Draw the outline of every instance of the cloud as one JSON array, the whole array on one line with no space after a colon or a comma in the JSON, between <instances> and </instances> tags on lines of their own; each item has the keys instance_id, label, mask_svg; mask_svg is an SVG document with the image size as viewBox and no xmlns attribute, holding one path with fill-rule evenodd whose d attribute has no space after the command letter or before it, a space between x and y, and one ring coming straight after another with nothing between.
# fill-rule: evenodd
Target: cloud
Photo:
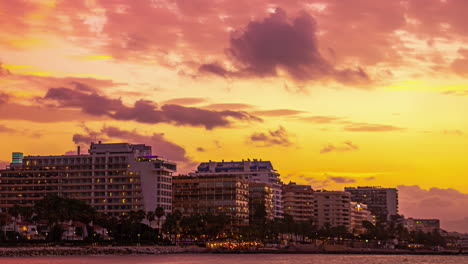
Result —
<instances>
[{"instance_id":1,"label":"cloud","mask_svg":"<svg viewBox=\"0 0 468 264\"><path fill-rule=\"evenodd\" d=\"M234 64L239 70L228 71L218 63L202 64L199 69L200 72L207 72L224 77L229 76L240 77L275 77L280 76L280 72L285 72L293 79L299 81L308 81L326 79L332 79L344 84L365 84L370 82L370 77L362 68L352 69L348 68L337 69L322 57L318 47L316 21L304 11L290 21L284 9L278 8L270 16L261 21L251 21L244 30L240 30L231 35L230 45L227 51Z\"/></svg>"},{"instance_id":2,"label":"cloud","mask_svg":"<svg viewBox=\"0 0 468 264\"><path fill-rule=\"evenodd\" d=\"M135 130L130 131L128 130L123 130L117 127L111 126L105 126L99 131L93 131L84 127L85 131L85 134L73 134L73 140L75 144L85 144L87 145L91 142L95 142L95 139L102 140L103 142L107 141L118 140L125 142L136 144L145 144L153 147L153 153L156 155L161 156L175 162L181 163L182 168L190 169L197 164L187 155L186 151L183 147L172 142L166 139L163 133L155 133L148 135L146 135L139 133Z\"/></svg>"},{"instance_id":3,"label":"cloud","mask_svg":"<svg viewBox=\"0 0 468 264\"><path fill-rule=\"evenodd\" d=\"M449 91L445 91L441 94L449 95L460 96L468 96L468 90L450 90Z\"/></svg>"},{"instance_id":4,"label":"cloud","mask_svg":"<svg viewBox=\"0 0 468 264\"><path fill-rule=\"evenodd\" d=\"M445 130L444 129L443 134L448 135L460 136L464 136L465 133L463 131L456 129L454 130Z\"/></svg>"},{"instance_id":5,"label":"cloud","mask_svg":"<svg viewBox=\"0 0 468 264\"><path fill-rule=\"evenodd\" d=\"M253 111L252 114L260 116L270 116L274 117L279 116L288 116L300 114L306 112L302 111L289 109L277 109L275 110L267 110Z\"/></svg>"},{"instance_id":6,"label":"cloud","mask_svg":"<svg viewBox=\"0 0 468 264\"><path fill-rule=\"evenodd\" d=\"M207 101L205 98L190 97L188 98L176 98L165 101L164 100L164 104L171 104L188 105L193 105L203 103Z\"/></svg>"},{"instance_id":7,"label":"cloud","mask_svg":"<svg viewBox=\"0 0 468 264\"><path fill-rule=\"evenodd\" d=\"M342 119L343 118L332 116L310 116L308 117L303 117L299 118L299 119L307 122L321 124L325 124L334 123Z\"/></svg>"},{"instance_id":8,"label":"cloud","mask_svg":"<svg viewBox=\"0 0 468 264\"><path fill-rule=\"evenodd\" d=\"M261 119L242 111L232 111L228 110L220 111L214 111L192 107L188 107L172 104L168 104L158 107L156 103L148 100L141 99L135 102L132 108L123 104L122 99L113 99L99 94L93 91L87 91L62 87L60 88L50 88L43 98L46 102L56 102L60 108L72 108L79 109L87 114L99 116L106 116L118 120L132 120L138 122L151 124L164 123L171 123L180 126L201 126L207 129L212 129L218 127L229 127L232 123L232 119L247 122L261 122Z\"/></svg>"},{"instance_id":9,"label":"cloud","mask_svg":"<svg viewBox=\"0 0 468 264\"><path fill-rule=\"evenodd\" d=\"M5 126L0 124L0 133L11 133L18 132L15 129L9 128Z\"/></svg>"},{"instance_id":10,"label":"cloud","mask_svg":"<svg viewBox=\"0 0 468 264\"><path fill-rule=\"evenodd\" d=\"M206 152L206 149L202 147L198 147L195 149L199 152Z\"/></svg>"},{"instance_id":11,"label":"cloud","mask_svg":"<svg viewBox=\"0 0 468 264\"><path fill-rule=\"evenodd\" d=\"M462 76L468 76L468 49L460 49L458 52L460 56L459 58L453 61L451 65L451 69L456 73Z\"/></svg>"},{"instance_id":12,"label":"cloud","mask_svg":"<svg viewBox=\"0 0 468 264\"><path fill-rule=\"evenodd\" d=\"M10 95L5 93L0 92L0 104L4 104L8 102L10 98Z\"/></svg>"},{"instance_id":13,"label":"cloud","mask_svg":"<svg viewBox=\"0 0 468 264\"><path fill-rule=\"evenodd\" d=\"M406 217L423 218L436 218L440 219L442 228L449 231L468 232L468 211L465 209L468 204L468 194L459 191L454 189L446 189L434 187L427 190L415 185L412 186L398 185L399 197L399 205L400 213L404 214Z\"/></svg>"},{"instance_id":14,"label":"cloud","mask_svg":"<svg viewBox=\"0 0 468 264\"><path fill-rule=\"evenodd\" d=\"M258 146L274 146L272 145L284 146L286 147L292 145L292 143L289 138L290 138L290 134L288 133L284 127L280 126L277 130L271 130L266 133L260 132L262 133L255 133L250 136L250 141L261 144Z\"/></svg>"},{"instance_id":15,"label":"cloud","mask_svg":"<svg viewBox=\"0 0 468 264\"><path fill-rule=\"evenodd\" d=\"M381 132L396 131L400 131L405 129L403 128L390 125L377 124L361 123L351 123L351 124L344 127L345 132L346 131L353 132Z\"/></svg>"},{"instance_id":16,"label":"cloud","mask_svg":"<svg viewBox=\"0 0 468 264\"><path fill-rule=\"evenodd\" d=\"M11 162L7 161L0 160L0 169L5 169L7 165L10 165L10 163Z\"/></svg>"},{"instance_id":17,"label":"cloud","mask_svg":"<svg viewBox=\"0 0 468 264\"><path fill-rule=\"evenodd\" d=\"M11 75L11 72L7 69L3 67L1 61L0 64L0 77L2 77L6 76Z\"/></svg>"},{"instance_id":18,"label":"cloud","mask_svg":"<svg viewBox=\"0 0 468 264\"><path fill-rule=\"evenodd\" d=\"M248 104L236 103L220 103L216 104L211 104L203 107L203 109L216 110L243 110L252 108L253 106Z\"/></svg>"},{"instance_id":19,"label":"cloud","mask_svg":"<svg viewBox=\"0 0 468 264\"><path fill-rule=\"evenodd\" d=\"M356 150L360 149L359 148L358 146L354 144L350 141L346 141L342 144L338 146L337 146L330 144L327 145L320 150L320 154L324 154L332 152L346 152Z\"/></svg>"},{"instance_id":20,"label":"cloud","mask_svg":"<svg viewBox=\"0 0 468 264\"><path fill-rule=\"evenodd\" d=\"M335 176L328 176L328 179L336 183L355 183L356 181L355 179L347 177Z\"/></svg>"}]
</instances>

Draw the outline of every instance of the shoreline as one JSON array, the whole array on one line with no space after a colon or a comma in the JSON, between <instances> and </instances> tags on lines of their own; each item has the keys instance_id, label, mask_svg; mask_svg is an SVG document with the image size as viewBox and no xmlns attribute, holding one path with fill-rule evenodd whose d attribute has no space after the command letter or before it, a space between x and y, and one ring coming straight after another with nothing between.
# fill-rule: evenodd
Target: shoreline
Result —
<instances>
[{"instance_id":1,"label":"shoreline","mask_svg":"<svg viewBox=\"0 0 468 264\"><path fill-rule=\"evenodd\" d=\"M435 251L423 250L418 250L414 251L410 250L357 249L335 250L328 251L320 250L275 249L241 250L209 250L205 248L197 247L161 246L135 246L101 247L22 247L0 248L0 257L23 257L46 256L96 256L115 255L119 256L130 255L153 255L176 254L322 254L375 255L453 255L468 256L467 250L462 252L454 250Z\"/></svg>"}]
</instances>

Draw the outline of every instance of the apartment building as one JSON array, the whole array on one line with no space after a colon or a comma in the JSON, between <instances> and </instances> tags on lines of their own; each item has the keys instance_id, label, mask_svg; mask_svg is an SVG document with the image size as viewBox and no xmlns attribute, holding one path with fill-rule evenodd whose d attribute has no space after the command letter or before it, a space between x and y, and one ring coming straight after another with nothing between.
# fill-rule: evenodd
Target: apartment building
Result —
<instances>
[{"instance_id":1,"label":"apartment building","mask_svg":"<svg viewBox=\"0 0 468 264\"><path fill-rule=\"evenodd\" d=\"M77 155L41 156L23 156L20 164L17 158L16 163L4 170L0 170L0 208L4 210L16 204L27 206L32 206L36 200L42 199L46 194L55 194L65 198L72 198L85 201L99 211L112 216L119 216L131 210L139 210L152 211L161 206L167 211L172 211L172 175L176 170L176 164L157 156L153 156L151 147L143 144L115 143L104 144L100 142L91 144L87 154L81 155L79 148Z\"/></svg>"},{"instance_id":2,"label":"apartment building","mask_svg":"<svg viewBox=\"0 0 468 264\"><path fill-rule=\"evenodd\" d=\"M271 184L256 182L249 182L249 217L250 221L255 221L260 219L258 219L263 213L265 218L270 220L274 218L274 207L273 202L274 190Z\"/></svg>"},{"instance_id":3,"label":"apartment building","mask_svg":"<svg viewBox=\"0 0 468 264\"><path fill-rule=\"evenodd\" d=\"M280 175L273 167L271 162L254 159L252 160L248 159L248 160L226 162L224 161L219 162L211 161L202 163L199 165L195 174L211 175L238 175L246 178L251 182L258 182L270 184L273 186L274 194L273 198L274 212L274 217L279 218L283 217L282 183L280 179Z\"/></svg>"},{"instance_id":4,"label":"apartment building","mask_svg":"<svg viewBox=\"0 0 468 264\"><path fill-rule=\"evenodd\" d=\"M350 210L351 194L347 192L339 191L314 191L314 223L320 228L330 226L328 227L333 227L344 226L349 230L351 226L351 217Z\"/></svg>"},{"instance_id":5,"label":"apartment building","mask_svg":"<svg viewBox=\"0 0 468 264\"><path fill-rule=\"evenodd\" d=\"M367 221L373 224L375 224L375 216L373 216L367 208L367 205L365 204L354 202L350 202L350 209L351 207L350 214L351 224L350 229L349 231L356 235L364 234L367 230L363 227L363 221Z\"/></svg>"},{"instance_id":6,"label":"apartment building","mask_svg":"<svg viewBox=\"0 0 468 264\"><path fill-rule=\"evenodd\" d=\"M392 215L398 214L398 192L396 188L369 187L346 187L344 191L351 193L351 200L355 202L366 204L368 206L368 210L375 216L378 223L384 223L390 220Z\"/></svg>"},{"instance_id":7,"label":"apartment building","mask_svg":"<svg viewBox=\"0 0 468 264\"><path fill-rule=\"evenodd\" d=\"M234 229L240 226L248 225L249 221L249 182L247 176L232 174L201 174L200 173L173 177L173 205L174 211L179 210L183 216L189 216L193 214L224 214L230 218L230 228Z\"/></svg>"},{"instance_id":8,"label":"apartment building","mask_svg":"<svg viewBox=\"0 0 468 264\"><path fill-rule=\"evenodd\" d=\"M283 186L283 191L284 213L291 216L296 221L308 221L314 219L314 191L311 186L307 185L299 185L291 181L289 184Z\"/></svg>"}]
</instances>

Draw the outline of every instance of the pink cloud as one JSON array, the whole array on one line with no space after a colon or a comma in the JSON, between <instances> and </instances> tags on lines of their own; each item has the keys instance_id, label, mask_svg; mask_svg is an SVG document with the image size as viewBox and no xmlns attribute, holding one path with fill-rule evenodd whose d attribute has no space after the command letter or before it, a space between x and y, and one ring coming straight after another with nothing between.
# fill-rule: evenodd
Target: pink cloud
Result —
<instances>
[{"instance_id":1,"label":"pink cloud","mask_svg":"<svg viewBox=\"0 0 468 264\"><path fill-rule=\"evenodd\" d=\"M468 212L466 209L468 205L468 194L463 193L453 189L445 189L433 187L427 190L415 185L413 186L398 185L399 197L399 205L400 213L405 215L406 217L423 218L437 218L441 220L441 227L450 231L468 232Z\"/></svg>"}]
</instances>

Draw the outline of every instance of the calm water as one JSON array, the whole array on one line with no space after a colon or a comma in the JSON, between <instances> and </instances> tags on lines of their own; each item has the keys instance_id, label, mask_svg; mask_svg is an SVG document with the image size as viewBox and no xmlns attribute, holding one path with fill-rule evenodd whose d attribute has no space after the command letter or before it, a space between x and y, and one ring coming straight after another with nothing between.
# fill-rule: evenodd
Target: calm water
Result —
<instances>
[{"instance_id":1,"label":"calm water","mask_svg":"<svg viewBox=\"0 0 468 264\"><path fill-rule=\"evenodd\" d=\"M190 264L265 264L269 263L288 264L340 264L344 263L357 264L395 264L399 263L418 264L427 264L431 263L446 264L468 264L468 256L386 256L364 255L299 255L295 254L283 255L268 254L242 255L235 255L230 254L226 255L172 255L150 256L110 256L58 257L39 257L17 258L0 258L0 264L67 264L153 264L175 264L179 263Z\"/></svg>"},{"instance_id":2,"label":"calm water","mask_svg":"<svg viewBox=\"0 0 468 264\"><path fill-rule=\"evenodd\" d=\"M387 256L365 255L299 255L295 254L285 255L269 255L265 254L247 255L230 255L172 255L150 256L110 256L58 257L39 257L17 258L0 258L0 264L15 264L19 263L32 264L128 264L175 264L179 263L190 264L261 264L265 263L292 264L340 264L344 263L357 264L406 264L427 264L431 263L446 264L468 264L468 256Z\"/></svg>"}]
</instances>

